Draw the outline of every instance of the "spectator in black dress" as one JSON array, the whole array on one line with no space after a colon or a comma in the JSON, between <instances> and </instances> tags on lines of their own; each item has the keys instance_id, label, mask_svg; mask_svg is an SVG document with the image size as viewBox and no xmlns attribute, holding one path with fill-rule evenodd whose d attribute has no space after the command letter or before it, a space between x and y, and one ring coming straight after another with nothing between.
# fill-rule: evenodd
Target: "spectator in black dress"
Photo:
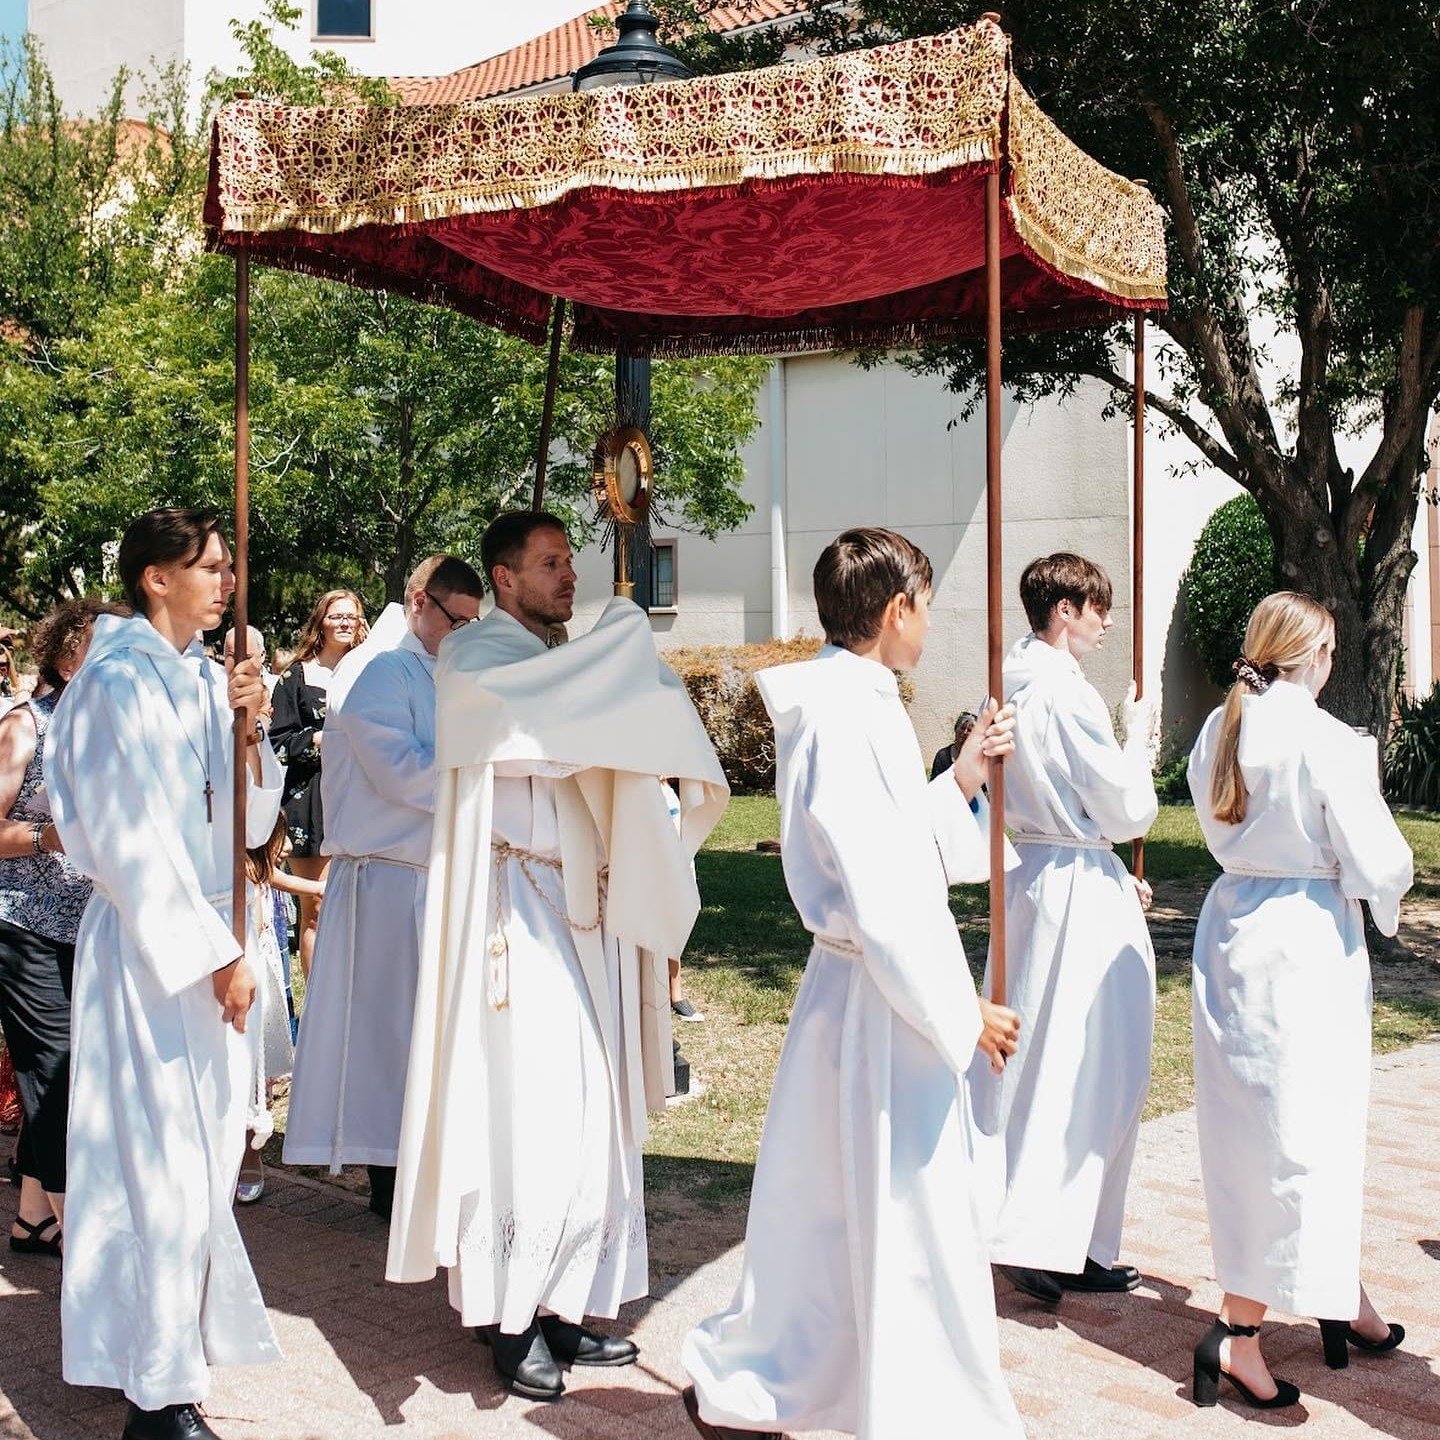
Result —
<instances>
[{"instance_id":1,"label":"spectator in black dress","mask_svg":"<svg viewBox=\"0 0 1440 1440\"><path fill-rule=\"evenodd\" d=\"M332 589L320 597L298 637L293 660L273 692L274 719L269 734L286 772L283 806L293 848L288 862L291 873L304 879L322 880L329 861L321 852L323 833L320 775L327 692L333 670L346 653L363 641L368 631L360 598L348 589ZM300 896L299 952L303 973L309 977L319 905L313 897Z\"/></svg>"},{"instance_id":2,"label":"spectator in black dress","mask_svg":"<svg viewBox=\"0 0 1440 1440\"><path fill-rule=\"evenodd\" d=\"M0 873L0 1021L16 1073L24 1117L18 1160L21 1182L20 1204L9 1238L13 1251L61 1254L69 1075L70 992L76 934L92 889L89 881L66 862L50 813L43 778L45 740L55 705L87 652L96 615L125 613L124 608L88 598L61 603L35 630L29 645L46 693L15 705L0 721Z\"/></svg>"},{"instance_id":3,"label":"spectator in black dress","mask_svg":"<svg viewBox=\"0 0 1440 1440\"><path fill-rule=\"evenodd\" d=\"M934 780L951 768L956 758L975 725L977 718L973 712L964 711L955 719L953 744L945 746L936 752L932 765L930 779Z\"/></svg>"}]
</instances>

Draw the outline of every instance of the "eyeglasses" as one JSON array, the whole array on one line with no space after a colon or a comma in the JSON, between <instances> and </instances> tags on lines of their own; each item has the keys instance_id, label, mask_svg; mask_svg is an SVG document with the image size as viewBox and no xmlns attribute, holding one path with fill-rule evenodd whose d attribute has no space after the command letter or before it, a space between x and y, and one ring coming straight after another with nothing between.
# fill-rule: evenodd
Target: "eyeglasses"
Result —
<instances>
[{"instance_id":1,"label":"eyeglasses","mask_svg":"<svg viewBox=\"0 0 1440 1440\"><path fill-rule=\"evenodd\" d=\"M453 631L468 625L474 617L457 617L428 589L424 592L427 597L440 611L449 623L449 628Z\"/></svg>"},{"instance_id":2,"label":"eyeglasses","mask_svg":"<svg viewBox=\"0 0 1440 1440\"><path fill-rule=\"evenodd\" d=\"M325 622L338 624L343 623L359 623L359 616L352 614L328 614L323 617Z\"/></svg>"}]
</instances>

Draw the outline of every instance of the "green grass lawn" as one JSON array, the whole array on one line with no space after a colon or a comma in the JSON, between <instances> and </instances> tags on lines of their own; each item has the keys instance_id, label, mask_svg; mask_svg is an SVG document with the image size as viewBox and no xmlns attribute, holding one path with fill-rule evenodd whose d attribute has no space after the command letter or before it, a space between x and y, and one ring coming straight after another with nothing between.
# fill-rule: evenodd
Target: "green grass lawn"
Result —
<instances>
[{"instance_id":1,"label":"green grass lawn","mask_svg":"<svg viewBox=\"0 0 1440 1440\"><path fill-rule=\"evenodd\" d=\"M778 806L772 798L736 797L696 862L703 908L684 962L687 990L707 1017L703 1025L677 1026L677 1034L705 1093L657 1119L648 1148L649 1185L656 1191L676 1190L713 1204L736 1200L747 1191L775 1065L810 942L789 902L778 857L754 852L757 840L778 837ZM1147 873L1157 894L1151 923L1157 950L1157 1014L1149 1116L1185 1107L1191 1100L1189 947L1198 906L1217 869L1203 844L1193 810L1182 806L1164 806L1146 844ZM1400 1049L1440 1029L1440 990L1429 953L1414 959L1376 957L1375 1049ZM1416 854L1417 900L1422 906L1440 895L1440 817L1406 813L1398 819ZM976 977L983 967L986 943L986 889L981 885L954 890L953 905Z\"/></svg>"}]
</instances>

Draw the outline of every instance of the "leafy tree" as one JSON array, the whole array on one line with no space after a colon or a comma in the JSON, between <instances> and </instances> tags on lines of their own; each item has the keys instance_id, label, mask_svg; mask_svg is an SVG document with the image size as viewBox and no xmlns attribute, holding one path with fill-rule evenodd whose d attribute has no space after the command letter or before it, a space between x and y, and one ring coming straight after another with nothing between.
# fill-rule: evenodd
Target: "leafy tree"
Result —
<instances>
[{"instance_id":1,"label":"leafy tree","mask_svg":"<svg viewBox=\"0 0 1440 1440\"><path fill-rule=\"evenodd\" d=\"M1433 7L1368 0L1171 0L1098 7L1090 0L1013 0L1003 14L1026 85L1066 132L1107 166L1148 183L1169 216L1170 310L1154 322L1166 336L1149 405L1193 444L1196 463L1213 466L1251 492L1274 538L1281 580L1332 607L1340 634L1335 672L1323 699L1341 717L1382 734L1390 716L1429 416L1440 396L1440 30ZM766 31L737 48L702 27L712 0L665 0L670 39L701 69L738 68L775 59L786 42L832 51L972 24L987 5L959 0L857 0L847 8L815 5L788 34ZM1006 342L1005 378L1022 400L1071 393L1082 375L1113 386L1112 406L1128 409L1127 327ZM983 357L972 344L925 349L910 363L945 375L972 407L983 393ZM1339 460L1337 438L1362 432L1376 439L1359 473ZM1267 335L1293 337L1299 365L1281 367Z\"/></svg>"},{"instance_id":2,"label":"leafy tree","mask_svg":"<svg viewBox=\"0 0 1440 1440\"><path fill-rule=\"evenodd\" d=\"M282 637L307 611L316 589L349 583L371 602L398 598L406 575L423 553L444 548L473 555L485 524L501 509L529 503L546 354L457 314L384 295L252 266L252 612L261 626ZM100 576L123 523L139 510L160 503L205 503L229 509L233 461L233 264L200 252L198 225L209 132L184 120L182 77L155 88L167 135L101 195L116 219L103 241L122 278L101 294L77 262L60 267L53 290L89 303L40 340L33 327L19 328L0 365L0 515L24 538L0 560L0 599L29 614ZM738 448L755 426L754 395L764 362L730 359L655 366L654 427L661 509L672 522L712 535L745 519ZM549 497L583 539L593 531L587 465L578 462L613 419L613 361L567 353L560 377ZM372 103L386 99L384 83L351 78L335 56L298 64L276 44L275 30L301 13L283 0L272 0L265 18L234 27L248 60L245 74L212 87L212 100L241 89L313 104L346 87ZM62 234L84 234L82 207L69 205L56 224ZM94 124L124 131L116 108ZM0 177L5 174L4 127L0 116ZM43 95L49 78L31 56Z\"/></svg>"}]
</instances>

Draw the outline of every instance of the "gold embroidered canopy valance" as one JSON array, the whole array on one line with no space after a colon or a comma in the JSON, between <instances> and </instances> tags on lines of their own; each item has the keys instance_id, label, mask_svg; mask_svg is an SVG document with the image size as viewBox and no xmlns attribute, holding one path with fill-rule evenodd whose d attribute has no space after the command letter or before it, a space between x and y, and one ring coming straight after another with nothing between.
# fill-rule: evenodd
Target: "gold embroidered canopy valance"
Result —
<instances>
[{"instance_id":1,"label":"gold embroidered canopy valance","mask_svg":"<svg viewBox=\"0 0 1440 1440\"><path fill-rule=\"evenodd\" d=\"M1041 111L1011 71L1007 36L988 19L970 29L802 63L662 84L439 106L290 107L252 98L224 106L215 127L206 215L211 245L267 264L394 291L457 309L539 342L556 295L574 302L575 346L642 355L894 346L984 332L984 177L1002 174L1002 308L1008 330L1030 330L1102 323L1125 311L1164 308L1165 251L1161 212L1147 192L1087 157Z\"/></svg>"}]
</instances>

